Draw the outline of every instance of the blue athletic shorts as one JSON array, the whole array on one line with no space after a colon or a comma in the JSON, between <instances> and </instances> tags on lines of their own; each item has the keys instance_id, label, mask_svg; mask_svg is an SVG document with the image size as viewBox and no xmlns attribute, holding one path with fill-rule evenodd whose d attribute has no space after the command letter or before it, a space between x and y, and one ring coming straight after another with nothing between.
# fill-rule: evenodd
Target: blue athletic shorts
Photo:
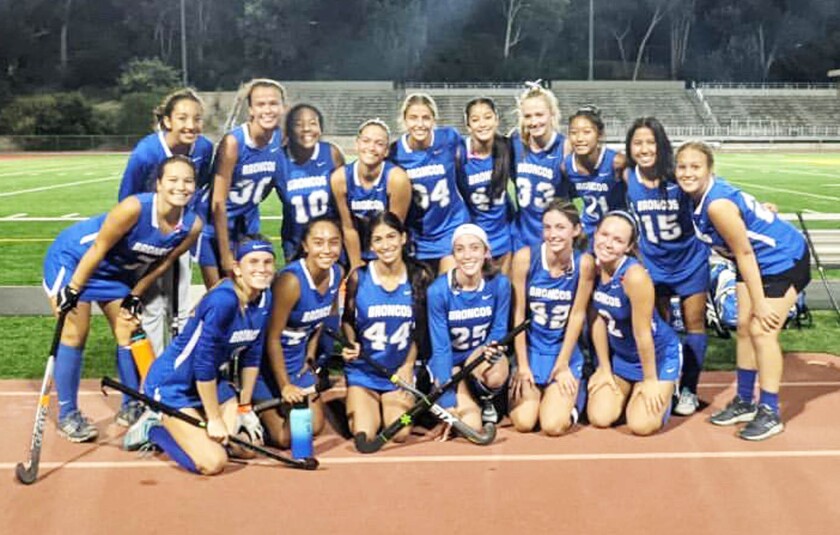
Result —
<instances>
[{"instance_id":1,"label":"blue athletic shorts","mask_svg":"<svg viewBox=\"0 0 840 535\"><path fill-rule=\"evenodd\" d=\"M452 246L451 241L455 229L435 239L425 237L421 240L414 234L415 252L415 257L420 260L428 260L439 259L452 254Z\"/></svg>"},{"instance_id":2,"label":"blue athletic shorts","mask_svg":"<svg viewBox=\"0 0 840 535\"><path fill-rule=\"evenodd\" d=\"M202 404L195 383L187 384L165 384L161 386L153 385L148 384L148 379L143 389L156 400L170 407L178 409L185 408L201 408ZM228 381L224 380L217 380L217 395L219 406L237 396L234 386Z\"/></svg>"},{"instance_id":3,"label":"blue athletic shorts","mask_svg":"<svg viewBox=\"0 0 840 535\"><path fill-rule=\"evenodd\" d=\"M657 376L659 380L668 382L675 381L679 378L682 367L682 346L678 337L674 337L664 348L656 348L656 360ZM637 382L643 380L644 376L641 363L637 361L630 361L623 358L618 354L614 353L612 356L612 365L614 374L630 382Z\"/></svg>"},{"instance_id":4,"label":"blue athletic shorts","mask_svg":"<svg viewBox=\"0 0 840 535\"><path fill-rule=\"evenodd\" d=\"M542 387L546 386L551 383L550 375L556 362L559 352L559 347L556 353L550 354L534 352L529 350L528 358L530 366L534 379L536 385ZM576 345L570 358L569 367L574 377L578 380L581 378L584 358L580 348Z\"/></svg>"},{"instance_id":5,"label":"blue athletic shorts","mask_svg":"<svg viewBox=\"0 0 840 535\"><path fill-rule=\"evenodd\" d=\"M273 373L262 368L256 382L252 396L254 401L262 401L281 397L280 389L274 379ZM289 372L291 383L300 388L308 388L316 383L316 375L308 368L304 373L298 376L299 370L294 373Z\"/></svg>"},{"instance_id":6,"label":"blue athletic shorts","mask_svg":"<svg viewBox=\"0 0 840 535\"><path fill-rule=\"evenodd\" d=\"M700 269L697 269L682 279L676 280L672 277L665 280L659 280L653 279L655 287L656 295L687 297L700 293L705 294L708 290L710 277L709 270L709 265L706 261Z\"/></svg>"},{"instance_id":7,"label":"blue athletic shorts","mask_svg":"<svg viewBox=\"0 0 840 535\"><path fill-rule=\"evenodd\" d=\"M42 282L43 287L48 297L54 298L60 289L68 284L77 266L77 260L70 255L63 252L60 243L56 242L49 249L45 258L43 267L44 275ZM87 282L81 292L79 300L83 302L108 302L116 300L121 300L131 293L131 288L128 283L120 280L102 279L92 277Z\"/></svg>"},{"instance_id":8,"label":"blue athletic shorts","mask_svg":"<svg viewBox=\"0 0 840 535\"><path fill-rule=\"evenodd\" d=\"M362 361L357 361L346 363L345 368L346 381L348 386L354 386L376 391L381 393L394 391L398 388L387 378L382 376L367 364Z\"/></svg>"}]
</instances>

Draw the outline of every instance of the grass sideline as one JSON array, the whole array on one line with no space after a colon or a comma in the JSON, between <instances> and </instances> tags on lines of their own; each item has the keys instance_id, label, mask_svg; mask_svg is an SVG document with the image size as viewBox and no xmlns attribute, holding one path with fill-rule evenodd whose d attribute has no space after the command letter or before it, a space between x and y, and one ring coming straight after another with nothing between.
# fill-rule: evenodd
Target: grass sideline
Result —
<instances>
[{"instance_id":1,"label":"grass sideline","mask_svg":"<svg viewBox=\"0 0 840 535\"><path fill-rule=\"evenodd\" d=\"M41 379L55 322L52 317L10 316L0 318L0 379ZM791 329L782 331L781 342L786 352L818 352L835 353L840 346L840 328L834 311L814 311L814 327L799 330ZM115 374L115 344L106 321L103 316L94 316L87 343L83 376L90 379ZM705 370L733 370L735 365L735 338L724 340L711 334Z\"/></svg>"}]
</instances>

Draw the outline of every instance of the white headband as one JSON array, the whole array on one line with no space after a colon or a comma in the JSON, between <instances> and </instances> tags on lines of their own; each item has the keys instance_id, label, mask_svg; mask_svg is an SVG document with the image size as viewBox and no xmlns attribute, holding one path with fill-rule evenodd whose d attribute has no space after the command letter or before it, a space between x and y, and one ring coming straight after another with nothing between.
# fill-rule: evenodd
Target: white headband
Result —
<instances>
[{"instance_id":1,"label":"white headband","mask_svg":"<svg viewBox=\"0 0 840 535\"><path fill-rule=\"evenodd\" d=\"M488 238L484 230L475 224L467 223L468 224L463 224L458 227L453 234L451 244L453 248L457 239L463 236L469 235L477 237L485 246L489 252L490 247Z\"/></svg>"}]
</instances>

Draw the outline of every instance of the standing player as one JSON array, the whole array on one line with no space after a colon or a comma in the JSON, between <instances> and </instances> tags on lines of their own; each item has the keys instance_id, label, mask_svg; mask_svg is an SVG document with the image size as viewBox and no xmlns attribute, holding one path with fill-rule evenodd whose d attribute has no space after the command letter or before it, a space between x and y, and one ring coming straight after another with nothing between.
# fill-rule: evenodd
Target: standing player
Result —
<instances>
[{"instance_id":1,"label":"standing player","mask_svg":"<svg viewBox=\"0 0 840 535\"><path fill-rule=\"evenodd\" d=\"M607 427L615 423L624 411L629 429L636 435L651 435L663 427L670 413L671 401L681 365L681 347L677 335L654 309L655 296L653 282L642 264L630 255L637 238L635 222L627 212L615 211L607 214L600 222L595 234L594 251L600 271L593 297L594 307L598 314L592 325L592 338L598 359L598 368L589 380L589 399L587 412L590 423L597 427Z\"/></svg>"},{"instance_id":2,"label":"standing player","mask_svg":"<svg viewBox=\"0 0 840 535\"><path fill-rule=\"evenodd\" d=\"M228 460L227 437L243 428L253 441L261 442L263 430L250 404L263 352L266 324L271 304L270 286L274 272L275 257L271 243L261 238L250 239L244 236L238 245L230 279L224 280L208 291L197 305L184 330L152 365L144 384L145 391L160 402L206 422L206 428L199 428L173 417L163 416L161 425L146 424L148 439L163 450L177 464L190 472L208 475L220 474ZM232 384L225 380L219 369L237 357L241 366L242 387L238 397Z\"/></svg>"},{"instance_id":3,"label":"standing player","mask_svg":"<svg viewBox=\"0 0 840 535\"><path fill-rule=\"evenodd\" d=\"M282 133L279 126L285 105L285 90L278 82L266 79L257 79L249 82L247 93L249 120L224 136L217 150L214 163L215 171L210 202L211 221L205 226L196 253L206 287L210 288L225 274L230 273L233 263L233 253L240 236L246 234L257 234L260 225L258 204L262 201L273 181L284 181L276 174L286 172L286 159L281 147Z\"/></svg>"},{"instance_id":4,"label":"standing player","mask_svg":"<svg viewBox=\"0 0 840 535\"><path fill-rule=\"evenodd\" d=\"M370 234L369 222L377 215L384 212L391 212L404 222L409 210L412 194L411 182L404 170L387 160L390 132L387 125L378 118L364 121L359 128L356 140L357 160L338 169L331 175L331 185L343 231L346 252L352 269L375 257L367 240Z\"/></svg>"},{"instance_id":5,"label":"standing player","mask_svg":"<svg viewBox=\"0 0 840 535\"><path fill-rule=\"evenodd\" d=\"M306 397L300 390L315 385L316 379L313 371L322 324L335 309L339 286L343 275L341 268L336 264L341 250L341 232L337 222L324 216L320 216L309 221L304 227L298 254L289 257L289 264L278 274L272 286L274 300L267 335L267 355L263 362L260 378L253 398L258 401L280 397L288 403L302 403ZM285 448L290 445L290 431L288 419L278 410L263 412L261 418L273 443ZM324 426L323 407L321 399L313 396L308 399L312 411L314 435L320 433Z\"/></svg>"},{"instance_id":6,"label":"standing player","mask_svg":"<svg viewBox=\"0 0 840 535\"><path fill-rule=\"evenodd\" d=\"M714 160L712 150L702 142L692 142L682 145L677 152L676 176L680 187L695 202L694 221L699 237L726 257L735 261L737 266L736 291L738 306L737 335L737 395L726 407L711 417L711 422L718 425L730 425L741 422L749 422L738 434L742 439L763 440L783 431L784 427L779 414L778 395L783 366L782 353L778 338L790 308L810 280L810 256L804 237L791 225L783 221L752 197L714 176ZM760 393L757 408L753 401L756 373L759 379Z\"/></svg>"},{"instance_id":7,"label":"standing player","mask_svg":"<svg viewBox=\"0 0 840 535\"><path fill-rule=\"evenodd\" d=\"M155 191L155 181L160 164L174 154L184 155L191 160L196 170L197 189L209 184L213 152L212 142L201 134L203 125L203 103L193 90L184 88L170 93L154 111L157 131L144 137L134 148L128 160L119 191L118 200L122 202L127 196ZM161 354L165 346L166 334L165 320L174 282L178 295L178 310L172 310L172 314L177 316L177 326L181 328L189 312L189 288L191 280L191 265L189 253L179 258L178 281L171 280L175 270L167 273L152 285L148 292L142 296L144 303L142 325L153 345L156 354Z\"/></svg>"},{"instance_id":8,"label":"standing player","mask_svg":"<svg viewBox=\"0 0 840 535\"><path fill-rule=\"evenodd\" d=\"M288 137L286 152L288 164L288 172L278 176L281 180L274 183L283 207L283 221L281 231L284 256L288 259L292 258L299 247L305 225L312 219L323 216L335 217L335 209L332 198L329 178L333 170L344 165L344 157L337 145L321 140L323 125L323 116L317 108L308 104L299 104L292 107L286 116L285 127Z\"/></svg>"},{"instance_id":9,"label":"standing player","mask_svg":"<svg viewBox=\"0 0 840 535\"><path fill-rule=\"evenodd\" d=\"M81 372L83 351L90 325L91 303L97 302L107 317L117 342L117 366L121 382L137 389L139 378L129 347L131 334L137 324L136 317L140 308L140 299L155 279L162 275L198 238L202 223L190 205L195 188L195 176L192 162L184 156L171 156L160 166L156 183L156 193L145 193L128 197L109 212L73 225L58 236L49 249L44 261L44 287L55 311L68 312L56 355L55 380L59 403L59 433L72 442L92 441L98 434L97 429L79 411L77 401ZM143 408L125 397L116 419L118 424L128 426L138 419Z\"/></svg>"},{"instance_id":10,"label":"standing player","mask_svg":"<svg viewBox=\"0 0 840 535\"><path fill-rule=\"evenodd\" d=\"M513 207L507 192L507 186L510 179L512 158L509 140L498 134L499 118L495 102L487 97L477 97L468 102L465 109L465 119L469 135L459 163L458 184L473 222L484 230L488 236L492 256L499 264L503 273L507 274L510 270L512 243L510 225L513 213Z\"/></svg>"},{"instance_id":11,"label":"standing player","mask_svg":"<svg viewBox=\"0 0 840 535\"><path fill-rule=\"evenodd\" d=\"M556 96L538 83L529 83L527 88L518 98L519 128L511 136L515 166L514 171L519 211L516 216L513 239L514 251L526 246L538 246L542 239L542 213L554 197L569 198L570 186L561 174L561 165L567 149L566 137L558 132L560 111Z\"/></svg>"},{"instance_id":12,"label":"standing player","mask_svg":"<svg viewBox=\"0 0 840 535\"><path fill-rule=\"evenodd\" d=\"M686 333L683 342L684 359L679 397L673 412L686 416L694 413L698 406L697 385L705 358L707 343L705 324L705 302L709 279L709 249L695 236L691 213L691 202L674 181L672 147L661 123L651 116L635 120L626 135L626 148L629 164L625 174L630 205L640 225L639 247L646 267L655 286L659 313L667 319L670 315L669 303L672 296L680 297Z\"/></svg>"},{"instance_id":13,"label":"standing player","mask_svg":"<svg viewBox=\"0 0 840 535\"><path fill-rule=\"evenodd\" d=\"M456 265L453 269L438 277L428 289L428 324L431 337L432 353L428 363L434 381L439 384L445 384L456 370L484 353L489 343L503 337L509 325L511 289L509 280L492 262L490 244L485 231L475 224L463 224L455 230L452 240L452 252ZM483 363L473 371L468 383L462 380L455 391L446 391L438 402L444 408L456 407L463 421L478 431L482 426L482 421L496 423L497 419L493 398L503 388L509 373L507 358L501 358L494 364ZM481 409L476 402L476 396L482 404Z\"/></svg>"},{"instance_id":14,"label":"standing player","mask_svg":"<svg viewBox=\"0 0 840 535\"><path fill-rule=\"evenodd\" d=\"M622 179L622 173L626 164L625 156L604 146L605 128L598 108L590 105L582 107L569 118L569 141L573 152L564 158L563 173L571 183L577 196L583 199L584 207L580 217L584 232L591 246L596 226L608 211L626 209L626 186Z\"/></svg>"},{"instance_id":15,"label":"standing player","mask_svg":"<svg viewBox=\"0 0 840 535\"><path fill-rule=\"evenodd\" d=\"M515 299L514 324L520 324L528 315L532 320L528 331L515 340L517 371L511 386L511 419L518 432L531 432L538 422L543 432L551 436L558 436L568 431L577 420L577 402L584 359L577 342L586 323L587 309L595 282L595 263L593 257L575 249L581 235L581 218L574 204L562 199L553 199L543 214L543 243L534 247L524 247L515 253L512 273Z\"/></svg>"},{"instance_id":16,"label":"standing player","mask_svg":"<svg viewBox=\"0 0 840 535\"><path fill-rule=\"evenodd\" d=\"M460 134L453 127L435 127L439 112L434 101L428 94L417 93L407 96L401 108L401 118L407 132L392 144L390 157L393 162L405 169L411 181L414 195L409 221L416 258L428 263L441 274L453 268L454 262L451 256L451 235L458 226L469 221L469 215L456 184L456 163L463 148Z\"/></svg>"},{"instance_id":17,"label":"standing player","mask_svg":"<svg viewBox=\"0 0 840 535\"><path fill-rule=\"evenodd\" d=\"M347 382L347 407L349 423L353 436L364 432L366 440L377 433L383 421L390 424L413 404L413 396L400 390L386 377L381 376L375 369L358 358L361 352L408 382L413 384L413 369L417 354L417 340L426 336L426 290L432 278L431 272L422 264L409 259L406 252L407 232L405 225L392 212L382 212L371 221L371 249L376 255L376 259L350 272L347 282L347 292L343 320L343 331L355 347L343 349ZM402 442L408 435L411 427L407 426L394 438Z\"/></svg>"}]
</instances>

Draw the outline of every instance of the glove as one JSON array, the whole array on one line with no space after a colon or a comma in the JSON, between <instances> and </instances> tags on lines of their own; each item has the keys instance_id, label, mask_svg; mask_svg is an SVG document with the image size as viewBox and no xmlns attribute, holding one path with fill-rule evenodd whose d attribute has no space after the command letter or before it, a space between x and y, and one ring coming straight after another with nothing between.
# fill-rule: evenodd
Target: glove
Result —
<instances>
[{"instance_id":1,"label":"glove","mask_svg":"<svg viewBox=\"0 0 840 535\"><path fill-rule=\"evenodd\" d=\"M121 303L121 308L127 311L131 316L138 317L142 313L143 305L141 298L138 295L130 294L124 298Z\"/></svg>"},{"instance_id":2,"label":"glove","mask_svg":"<svg viewBox=\"0 0 840 535\"><path fill-rule=\"evenodd\" d=\"M252 443L262 444L263 442L264 430L256 413L249 406L246 412L240 412L237 416L237 433L243 429L248 435Z\"/></svg>"},{"instance_id":3,"label":"glove","mask_svg":"<svg viewBox=\"0 0 840 535\"><path fill-rule=\"evenodd\" d=\"M68 284L60 289L56 297L56 304L59 311L63 313L68 312L76 307L79 300L80 292Z\"/></svg>"}]
</instances>

